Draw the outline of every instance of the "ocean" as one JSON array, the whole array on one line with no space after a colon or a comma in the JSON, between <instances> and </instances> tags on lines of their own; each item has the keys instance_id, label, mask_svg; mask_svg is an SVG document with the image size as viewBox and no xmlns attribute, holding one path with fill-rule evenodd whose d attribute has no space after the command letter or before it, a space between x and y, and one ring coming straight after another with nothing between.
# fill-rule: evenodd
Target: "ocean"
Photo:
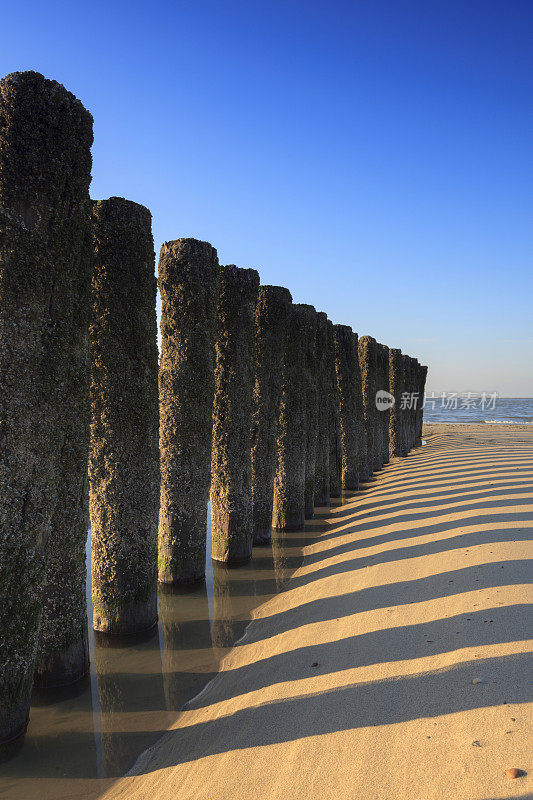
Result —
<instances>
[{"instance_id":1,"label":"ocean","mask_svg":"<svg viewBox=\"0 0 533 800\"><path fill-rule=\"evenodd\" d=\"M528 424L533 425L533 398L506 398L470 393L470 397L465 395L453 396L449 394L443 397L427 395L424 410L424 423L476 423L499 424Z\"/></svg>"}]
</instances>

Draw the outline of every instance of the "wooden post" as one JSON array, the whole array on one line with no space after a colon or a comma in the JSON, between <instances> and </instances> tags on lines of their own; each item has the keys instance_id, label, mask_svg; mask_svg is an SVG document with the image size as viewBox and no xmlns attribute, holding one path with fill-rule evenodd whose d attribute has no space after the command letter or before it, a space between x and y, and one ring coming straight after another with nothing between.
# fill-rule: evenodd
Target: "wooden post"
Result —
<instances>
[{"instance_id":1,"label":"wooden post","mask_svg":"<svg viewBox=\"0 0 533 800\"><path fill-rule=\"evenodd\" d=\"M93 313L91 323L91 398L92 414L89 470L92 548L93 629L108 634L132 634L148 629L157 622L157 525L159 509L160 478L158 436L156 285L150 211L144 207L122 198L113 197L93 204L94 261L93 282Z\"/></svg>"},{"instance_id":2,"label":"wooden post","mask_svg":"<svg viewBox=\"0 0 533 800\"><path fill-rule=\"evenodd\" d=\"M209 243L187 238L163 243L159 259L158 280L162 304L161 319L161 355L159 369L159 379L161 478L161 500L159 520L158 579L163 584L188 585L205 580L207 513L211 475L212 421L214 393L214 370L219 274L217 252Z\"/></svg>"},{"instance_id":3,"label":"wooden post","mask_svg":"<svg viewBox=\"0 0 533 800\"><path fill-rule=\"evenodd\" d=\"M252 486L254 545L269 544L271 540L274 484L277 462L277 434L283 379L284 358L289 316L292 299L289 290L276 286L260 286L255 314L255 379L253 397L252 432Z\"/></svg>"},{"instance_id":4,"label":"wooden post","mask_svg":"<svg viewBox=\"0 0 533 800\"><path fill-rule=\"evenodd\" d=\"M300 305L292 305L287 342L282 394L278 427L277 454L277 467L274 488L273 519L273 527L279 530L300 530L304 527L305 517L305 461L306 451L305 402L303 391L306 381L304 360L307 325L306 314Z\"/></svg>"},{"instance_id":5,"label":"wooden post","mask_svg":"<svg viewBox=\"0 0 533 800\"><path fill-rule=\"evenodd\" d=\"M0 375L0 511L2 522L0 529L0 760L13 754L21 743L27 725L49 552L53 551L51 567L63 587L69 564L74 569L72 590L58 608L58 618L67 622L65 631L47 629L39 656L42 672L61 682L70 675L75 680L88 666L81 594L85 513L84 478L88 441L88 329L91 255L89 182L91 169L92 117L73 95L59 84L33 72L13 73L0 81ZM71 467L74 471L64 488L60 483ZM64 505L71 500L77 504L72 510Z\"/></svg>"},{"instance_id":6,"label":"wooden post","mask_svg":"<svg viewBox=\"0 0 533 800\"><path fill-rule=\"evenodd\" d=\"M337 498L341 497L342 489L342 455L339 396L335 362L335 325L328 319L327 328L327 380L328 390L327 394L328 402L329 463L330 479L330 497Z\"/></svg>"},{"instance_id":7,"label":"wooden post","mask_svg":"<svg viewBox=\"0 0 533 800\"><path fill-rule=\"evenodd\" d=\"M362 379L358 353L358 334L354 332L353 337L354 361L355 397L355 422L357 443L358 463L358 474L360 482L368 480L369 475L366 432L364 416L364 407L362 389Z\"/></svg>"},{"instance_id":8,"label":"wooden post","mask_svg":"<svg viewBox=\"0 0 533 800\"><path fill-rule=\"evenodd\" d=\"M254 320L259 284L259 275L254 269L241 269L231 265L222 268L220 274L220 293L218 305L218 331L216 348L215 391L213 418L213 439L211 481L212 554L214 560L233 565L246 563L252 556L253 533L251 442L252 399L254 378Z\"/></svg>"},{"instance_id":9,"label":"wooden post","mask_svg":"<svg viewBox=\"0 0 533 800\"><path fill-rule=\"evenodd\" d=\"M323 312L317 312L316 350L317 356L317 365L316 369L318 398L316 464L315 469L315 493L314 502L316 506L324 506L330 503L330 468L329 461L330 453L329 430L329 410L328 359L328 324L327 315Z\"/></svg>"},{"instance_id":10,"label":"wooden post","mask_svg":"<svg viewBox=\"0 0 533 800\"><path fill-rule=\"evenodd\" d=\"M341 433L342 459L342 488L346 490L357 490L359 485L359 470L356 399L356 376L355 367L356 353L354 349L353 333L351 327L344 325L335 325L335 357L339 402L339 409Z\"/></svg>"},{"instance_id":11,"label":"wooden post","mask_svg":"<svg viewBox=\"0 0 533 800\"><path fill-rule=\"evenodd\" d=\"M305 413L306 444L305 465L305 519L312 519L314 515L314 505L317 439L318 441L318 387L316 342L317 328L317 312L313 306L302 304L302 311L306 316L306 332L304 342L305 381L303 389L306 408Z\"/></svg>"}]
</instances>

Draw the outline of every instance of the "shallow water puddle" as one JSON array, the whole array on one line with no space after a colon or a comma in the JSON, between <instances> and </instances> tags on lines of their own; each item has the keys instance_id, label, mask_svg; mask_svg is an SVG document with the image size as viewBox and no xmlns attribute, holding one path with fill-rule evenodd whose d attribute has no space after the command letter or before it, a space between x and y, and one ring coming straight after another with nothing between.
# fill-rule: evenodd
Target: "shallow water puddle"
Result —
<instances>
[{"instance_id":1,"label":"shallow water puddle","mask_svg":"<svg viewBox=\"0 0 533 800\"><path fill-rule=\"evenodd\" d=\"M109 785L132 767L139 754L172 724L184 704L198 694L218 670L221 659L243 634L254 609L285 588L294 570L301 564L303 543L311 542L325 527L319 518L309 523L306 533L284 534L274 532L272 546L255 548L252 563L236 569L227 569L211 562L209 529L205 583L186 593L159 590L159 625L141 637L109 640L95 636L89 623L91 669L87 679L69 689L34 695L26 741L17 756L0 767L0 797L12 800L58 800L75 797L84 800L97 797ZM90 536L87 543L87 594L89 621L93 618L90 591ZM317 509L317 517L324 513L328 509Z\"/></svg>"}]
</instances>

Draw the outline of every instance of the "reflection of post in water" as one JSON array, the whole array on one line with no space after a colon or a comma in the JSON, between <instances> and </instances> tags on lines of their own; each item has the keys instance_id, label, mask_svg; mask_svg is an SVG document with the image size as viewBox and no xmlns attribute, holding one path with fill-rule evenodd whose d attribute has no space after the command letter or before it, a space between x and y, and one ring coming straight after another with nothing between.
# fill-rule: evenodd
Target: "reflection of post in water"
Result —
<instances>
[{"instance_id":1,"label":"reflection of post in water","mask_svg":"<svg viewBox=\"0 0 533 800\"><path fill-rule=\"evenodd\" d=\"M212 644L207 592L205 584L195 586L194 590L187 592L160 586L159 597L160 620L164 639L163 662L163 678L167 709L178 712L182 706L196 695L217 671L218 663Z\"/></svg>"},{"instance_id":2,"label":"reflection of post in water","mask_svg":"<svg viewBox=\"0 0 533 800\"><path fill-rule=\"evenodd\" d=\"M302 558L301 552L294 544L294 534L283 532L272 533L272 547L262 547L250 564L244 567L232 569L213 563L214 613L212 632L213 647L220 648L231 647L243 634L246 627L252 616L252 611L275 594L285 589L295 569L301 564Z\"/></svg>"},{"instance_id":3,"label":"reflection of post in water","mask_svg":"<svg viewBox=\"0 0 533 800\"><path fill-rule=\"evenodd\" d=\"M214 647L230 647L236 639L237 622L234 618L234 611L231 593L231 576L233 571L223 566L213 562L213 590L214 610L212 630L212 639Z\"/></svg>"},{"instance_id":4,"label":"reflection of post in water","mask_svg":"<svg viewBox=\"0 0 533 800\"><path fill-rule=\"evenodd\" d=\"M213 562L214 614L212 632L213 645L220 648L229 647L242 635L250 617L251 609L258 605L256 597L256 580L253 563L244 567L231 569Z\"/></svg>"},{"instance_id":5,"label":"reflection of post in water","mask_svg":"<svg viewBox=\"0 0 533 800\"><path fill-rule=\"evenodd\" d=\"M0 781L0 797L8 797L12 800L24 800L41 797L59 799L73 796L71 780L76 780L77 797L85 796L90 784L98 778L96 742L92 726L93 707L90 678L87 673L82 679L69 686L56 688L34 689L31 700L31 722L26 739L22 757L2 766Z\"/></svg>"},{"instance_id":6,"label":"reflection of post in water","mask_svg":"<svg viewBox=\"0 0 533 800\"><path fill-rule=\"evenodd\" d=\"M139 753L149 745L159 733L167 728L168 722L164 693L159 644L158 629L154 628L142 634L126 637L110 637L96 633L95 660L101 716L101 734L103 777L117 777L123 775L133 764Z\"/></svg>"},{"instance_id":7,"label":"reflection of post in water","mask_svg":"<svg viewBox=\"0 0 533 800\"><path fill-rule=\"evenodd\" d=\"M290 553L288 549L291 545L290 535L282 531L277 531L272 538L272 544L273 566L277 593L285 590L296 567L296 562L301 562L301 556L295 559Z\"/></svg>"}]
</instances>

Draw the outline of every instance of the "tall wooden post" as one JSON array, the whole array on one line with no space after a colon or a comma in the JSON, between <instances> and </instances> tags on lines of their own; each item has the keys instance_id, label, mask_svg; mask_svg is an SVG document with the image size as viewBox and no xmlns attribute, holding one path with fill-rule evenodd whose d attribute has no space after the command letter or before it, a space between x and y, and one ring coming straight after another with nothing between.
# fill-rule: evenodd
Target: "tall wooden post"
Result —
<instances>
[{"instance_id":1,"label":"tall wooden post","mask_svg":"<svg viewBox=\"0 0 533 800\"><path fill-rule=\"evenodd\" d=\"M252 399L254 378L254 321L259 285L259 275L254 269L241 269L231 265L222 268L220 274L220 292L218 306L218 330L216 347L215 392L213 415L213 438L211 483L212 559L228 564L244 564L251 558L253 541L251 438Z\"/></svg>"},{"instance_id":2,"label":"tall wooden post","mask_svg":"<svg viewBox=\"0 0 533 800\"><path fill-rule=\"evenodd\" d=\"M274 484L277 462L277 434L283 379L283 372L288 323L292 299L289 290L278 286L260 286L255 314L255 377L253 399L252 432L252 488L254 545L267 544L271 541Z\"/></svg>"},{"instance_id":3,"label":"tall wooden post","mask_svg":"<svg viewBox=\"0 0 533 800\"><path fill-rule=\"evenodd\" d=\"M304 359L305 351L305 337L307 330L306 316L300 305L292 305L291 310L284 370L282 396L278 428L277 453L277 467L274 488L273 519L273 527L279 530L300 530L305 526L305 500L306 408L303 390L306 380Z\"/></svg>"},{"instance_id":4,"label":"tall wooden post","mask_svg":"<svg viewBox=\"0 0 533 800\"><path fill-rule=\"evenodd\" d=\"M82 555L82 520L86 519L82 462L86 463L88 440L88 329L91 255L89 186L91 166L92 118L80 102L61 85L34 72L13 73L0 81L0 381L0 595L0 759L10 756L22 742L28 719L49 551L54 552L51 567L63 587L67 569L61 557L73 568L74 590L57 611L66 624L65 636L57 629L46 631L39 656L42 672L61 682L69 675L74 679L86 669L85 626L81 607ZM70 468L74 470L65 488L60 484ZM77 505L69 510L69 499ZM67 531L69 521L75 528Z\"/></svg>"},{"instance_id":5,"label":"tall wooden post","mask_svg":"<svg viewBox=\"0 0 533 800\"><path fill-rule=\"evenodd\" d=\"M115 197L93 204L94 261L93 280L93 311L91 323L91 400L92 414L89 470L92 550L93 629L108 634L132 634L148 629L157 622L157 531L160 485L158 422L156 291L151 215L147 208L122 198Z\"/></svg>"},{"instance_id":6,"label":"tall wooden post","mask_svg":"<svg viewBox=\"0 0 533 800\"><path fill-rule=\"evenodd\" d=\"M330 500L330 470L329 459L330 453L329 430L329 416L328 355L328 324L327 315L323 312L317 312L316 350L317 358L317 368L316 366L318 403L316 460L315 471L315 492L314 503L318 506L328 505Z\"/></svg>"},{"instance_id":7,"label":"tall wooden post","mask_svg":"<svg viewBox=\"0 0 533 800\"><path fill-rule=\"evenodd\" d=\"M354 332L353 337L354 365L355 397L355 424L357 444L358 464L358 474L360 482L368 480L369 475L366 432L364 414L364 408L362 388L362 380L361 371L358 354L358 334Z\"/></svg>"},{"instance_id":8,"label":"tall wooden post","mask_svg":"<svg viewBox=\"0 0 533 800\"><path fill-rule=\"evenodd\" d=\"M161 501L159 518L158 579L163 584L189 585L204 580L205 572L207 528L207 508L211 476L212 421L214 392L214 371L219 275L217 252L209 243L187 238L163 243L159 259L158 280L162 304L161 319L161 354L159 368L159 379L161 479Z\"/></svg>"},{"instance_id":9,"label":"tall wooden post","mask_svg":"<svg viewBox=\"0 0 533 800\"><path fill-rule=\"evenodd\" d=\"M335 327L329 319L327 325L327 384L329 451L330 497L337 498L341 497L342 491L342 455L339 393L336 373L335 344Z\"/></svg>"},{"instance_id":10,"label":"tall wooden post","mask_svg":"<svg viewBox=\"0 0 533 800\"><path fill-rule=\"evenodd\" d=\"M404 377L403 373L404 365L401 350L392 348L389 351L389 390L395 400L394 404L391 408L389 422L389 458L395 458L403 456L402 430L402 421L401 400L403 389L403 383Z\"/></svg>"},{"instance_id":11,"label":"tall wooden post","mask_svg":"<svg viewBox=\"0 0 533 800\"><path fill-rule=\"evenodd\" d=\"M342 453L342 488L348 490L357 490L359 485L359 470L356 399L356 384L355 361L357 357L354 347L353 333L351 327L344 325L335 325L335 351L337 383L338 387Z\"/></svg>"},{"instance_id":12,"label":"tall wooden post","mask_svg":"<svg viewBox=\"0 0 533 800\"><path fill-rule=\"evenodd\" d=\"M358 348L359 363L361 369L364 416L367 446L368 471L370 475L380 468L378 430L377 411L375 401L377 386L377 344L375 339L369 336L364 336L359 339Z\"/></svg>"},{"instance_id":13,"label":"tall wooden post","mask_svg":"<svg viewBox=\"0 0 533 800\"><path fill-rule=\"evenodd\" d=\"M316 459L316 455L318 435L318 402L316 337L317 331L317 312L313 306L302 304L302 311L306 317L306 331L304 343L305 376L304 393L306 407L305 414L306 438L305 471L305 519L312 519L314 515L314 506Z\"/></svg>"}]
</instances>

